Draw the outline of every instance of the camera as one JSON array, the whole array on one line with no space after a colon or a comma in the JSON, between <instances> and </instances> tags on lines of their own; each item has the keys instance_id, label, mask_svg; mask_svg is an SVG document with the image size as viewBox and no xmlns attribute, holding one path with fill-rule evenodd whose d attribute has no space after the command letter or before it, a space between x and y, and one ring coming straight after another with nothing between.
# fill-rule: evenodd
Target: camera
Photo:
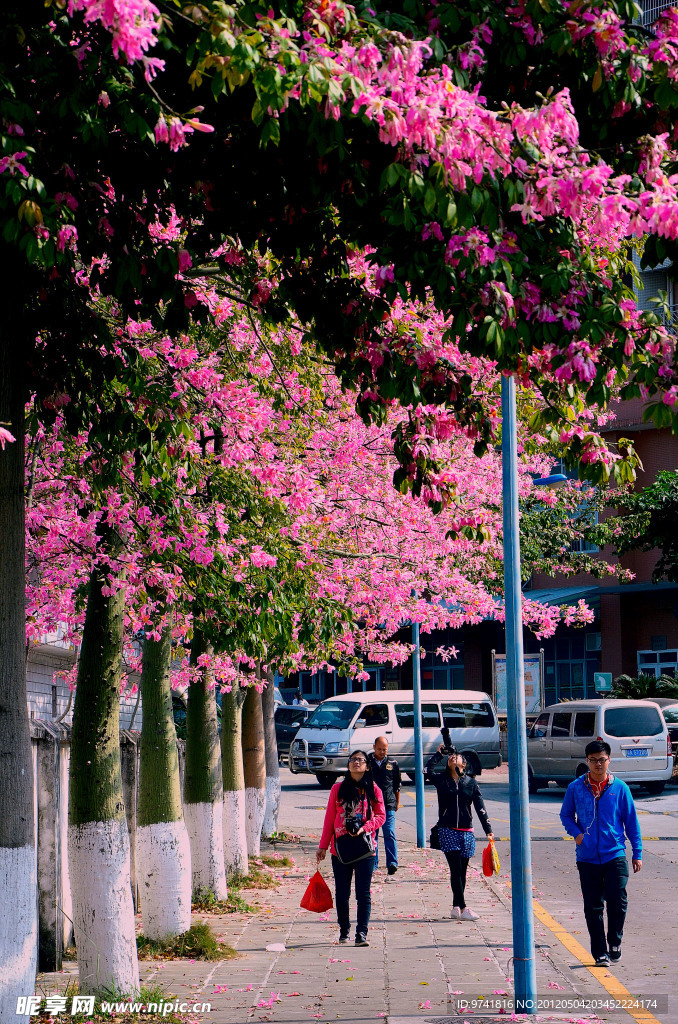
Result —
<instances>
[{"instance_id":1,"label":"camera","mask_svg":"<svg viewBox=\"0 0 678 1024\"><path fill-rule=\"evenodd\" d=\"M348 834L354 837L358 833L363 824L363 819L361 814L352 814L350 815L346 815L345 820L345 827Z\"/></svg>"},{"instance_id":2,"label":"camera","mask_svg":"<svg viewBox=\"0 0 678 1024\"><path fill-rule=\"evenodd\" d=\"M444 745L443 752L445 756L457 755L458 751L451 741L450 731L448 727L443 727L441 730Z\"/></svg>"}]
</instances>

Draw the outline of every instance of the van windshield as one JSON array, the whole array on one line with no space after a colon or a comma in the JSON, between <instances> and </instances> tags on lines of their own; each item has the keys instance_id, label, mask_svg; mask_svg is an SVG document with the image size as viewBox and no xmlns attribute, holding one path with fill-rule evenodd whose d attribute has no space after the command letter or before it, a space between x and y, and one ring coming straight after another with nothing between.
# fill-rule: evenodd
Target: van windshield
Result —
<instances>
[{"instance_id":1,"label":"van windshield","mask_svg":"<svg viewBox=\"0 0 678 1024\"><path fill-rule=\"evenodd\" d=\"M305 723L305 728L314 728L321 729L325 728L342 729L347 729L355 716L359 706L356 702L340 701L326 701L317 708Z\"/></svg>"},{"instance_id":2,"label":"van windshield","mask_svg":"<svg viewBox=\"0 0 678 1024\"><path fill-rule=\"evenodd\" d=\"M604 730L608 735L619 738L660 735L663 731L663 724L657 708L647 706L641 707L628 707L606 709L604 713Z\"/></svg>"}]
</instances>

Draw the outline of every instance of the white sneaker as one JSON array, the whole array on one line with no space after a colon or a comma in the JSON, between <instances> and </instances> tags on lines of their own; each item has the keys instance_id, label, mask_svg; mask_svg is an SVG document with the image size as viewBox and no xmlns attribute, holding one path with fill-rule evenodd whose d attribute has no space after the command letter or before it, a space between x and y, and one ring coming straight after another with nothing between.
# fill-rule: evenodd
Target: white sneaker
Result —
<instances>
[{"instance_id":1,"label":"white sneaker","mask_svg":"<svg viewBox=\"0 0 678 1024\"><path fill-rule=\"evenodd\" d=\"M460 920L461 911L459 907L453 907L451 911L450 916L452 920Z\"/></svg>"},{"instance_id":2,"label":"white sneaker","mask_svg":"<svg viewBox=\"0 0 678 1024\"><path fill-rule=\"evenodd\" d=\"M466 907L460 914L460 920L473 921L478 920L480 915L473 912L470 908Z\"/></svg>"}]
</instances>

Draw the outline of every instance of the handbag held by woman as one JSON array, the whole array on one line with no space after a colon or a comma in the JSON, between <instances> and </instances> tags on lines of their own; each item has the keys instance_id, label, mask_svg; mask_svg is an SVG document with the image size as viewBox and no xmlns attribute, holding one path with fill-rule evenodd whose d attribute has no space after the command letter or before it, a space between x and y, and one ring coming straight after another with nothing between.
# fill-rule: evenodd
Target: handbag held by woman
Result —
<instances>
[{"instance_id":1,"label":"handbag held by woman","mask_svg":"<svg viewBox=\"0 0 678 1024\"><path fill-rule=\"evenodd\" d=\"M439 823L437 823L431 828L429 840L429 845L430 849L439 850L441 849L440 843L439 832Z\"/></svg>"},{"instance_id":2,"label":"handbag held by woman","mask_svg":"<svg viewBox=\"0 0 678 1024\"><path fill-rule=\"evenodd\" d=\"M336 855L340 862L345 865L350 865L374 856L375 852L373 836L364 832L355 834L363 824L362 818L353 814L345 816L345 824L348 832L334 838ZM371 816L370 800L367 800L367 811L365 822L369 820Z\"/></svg>"}]
</instances>

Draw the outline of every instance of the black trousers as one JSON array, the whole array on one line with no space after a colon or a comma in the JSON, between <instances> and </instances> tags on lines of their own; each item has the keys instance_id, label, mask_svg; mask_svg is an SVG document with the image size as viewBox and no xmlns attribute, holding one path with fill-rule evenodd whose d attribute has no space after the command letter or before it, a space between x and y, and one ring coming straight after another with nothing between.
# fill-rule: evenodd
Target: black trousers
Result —
<instances>
[{"instance_id":1,"label":"black trousers","mask_svg":"<svg viewBox=\"0 0 678 1024\"><path fill-rule=\"evenodd\" d=\"M445 851L445 856L448 863L450 874L450 880L453 897L453 906L458 907L463 910L466 906L465 900L464 896L469 858L463 857L459 851Z\"/></svg>"},{"instance_id":2,"label":"black trousers","mask_svg":"<svg viewBox=\"0 0 678 1024\"><path fill-rule=\"evenodd\" d=\"M350 865L344 865L336 856L332 854L332 865L335 881L336 906L337 916L341 934L348 935L350 928L350 918L349 903L351 892L352 880L355 879L355 891L357 903L357 924L356 933L367 934L371 911L371 882L374 869L374 857L370 857Z\"/></svg>"},{"instance_id":3,"label":"black trousers","mask_svg":"<svg viewBox=\"0 0 678 1024\"><path fill-rule=\"evenodd\" d=\"M602 864L577 862L592 955L596 958L608 952L608 947L620 947L627 908L627 896L626 887L629 875L629 867L625 857L619 857ZM604 904L607 904L607 943L603 916Z\"/></svg>"}]
</instances>

